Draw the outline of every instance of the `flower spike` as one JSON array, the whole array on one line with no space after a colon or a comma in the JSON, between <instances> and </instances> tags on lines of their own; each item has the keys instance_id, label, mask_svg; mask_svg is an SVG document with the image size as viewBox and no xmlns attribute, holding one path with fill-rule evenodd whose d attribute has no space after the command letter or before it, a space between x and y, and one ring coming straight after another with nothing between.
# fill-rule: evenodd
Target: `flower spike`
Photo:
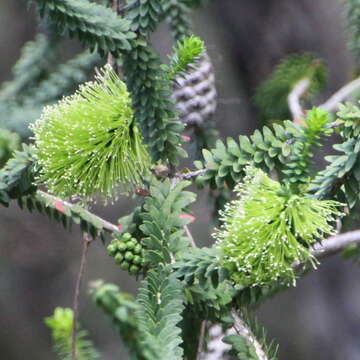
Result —
<instances>
[{"instance_id":1,"label":"flower spike","mask_svg":"<svg viewBox=\"0 0 360 360\"><path fill-rule=\"evenodd\" d=\"M335 232L334 225L337 217L343 215L338 208L343 205L334 201L321 200L292 194L277 182L271 179L262 171L249 166L246 170L247 175L242 183L235 188L239 198L229 203L222 214L223 226L215 235L217 239L217 246L221 249L223 266L228 269L234 282L241 286L260 286L269 285L274 282L281 281L287 284L295 283L295 276L292 264L310 261L315 266L317 262L310 252L310 246L317 241L321 241Z\"/></svg>"},{"instance_id":2,"label":"flower spike","mask_svg":"<svg viewBox=\"0 0 360 360\"><path fill-rule=\"evenodd\" d=\"M83 84L74 95L66 97L57 104L45 108L41 117L32 128L36 145L36 155L40 169L40 174L38 181L47 185L50 191L57 195L64 196L78 195L86 199L91 198L95 193L99 193L105 197L113 197L115 186L119 185L125 191L142 183L142 178L147 172L150 166L150 159L138 128L134 122L130 96L124 84L110 66L106 66L93 82Z\"/></svg>"}]
</instances>

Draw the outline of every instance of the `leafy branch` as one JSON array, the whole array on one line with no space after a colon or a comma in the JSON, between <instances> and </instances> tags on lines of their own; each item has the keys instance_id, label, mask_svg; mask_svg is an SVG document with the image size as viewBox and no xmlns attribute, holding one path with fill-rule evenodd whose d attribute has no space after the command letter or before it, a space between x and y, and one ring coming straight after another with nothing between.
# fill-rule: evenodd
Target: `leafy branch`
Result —
<instances>
[{"instance_id":1,"label":"leafy branch","mask_svg":"<svg viewBox=\"0 0 360 360\"><path fill-rule=\"evenodd\" d=\"M90 293L94 302L104 313L110 317L114 326L118 331L124 342L129 348L131 352L136 355L138 359L142 359L143 348L142 348L140 332L138 321L135 314L139 307L138 303L135 302L133 296L129 294L121 292L117 285L107 284L99 280L90 284Z\"/></svg>"},{"instance_id":2,"label":"leafy branch","mask_svg":"<svg viewBox=\"0 0 360 360\"><path fill-rule=\"evenodd\" d=\"M49 103L59 99L63 96L68 94L75 89L77 85L83 83L87 78L88 73L94 68L94 66L100 62L100 57L96 54L85 51L67 62L67 63L59 65L54 71L50 73L48 77L38 83L36 87L31 87L25 99L25 104L37 105Z\"/></svg>"},{"instance_id":3,"label":"leafy branch","mask_svg":"<svg viewBox=\"0 0 360 360\"><path fill-rule=\"evenodd\" d=\"M74 317L73 311L71 309L63 308L56 308L53 315L45 319L45 323L52 331L52 338L54 345L54 349L58 356L59 360L69 360L73 358L71 352L71 340ZM75 346L78 360L94 360L99 359L99 355L93 346L92 342L88 338L88 333L84 330L80 330L77 335Z\"/></svg>"},{"instance_id":4,"label":"leafy branch","mask_svg":"<svg viewBox=\"0 0 360 360\"><path fill-rule=\"evenodd\" d=\"M91 49L98 50L100 54L104 56L108 53L116 55L130 50L131 46L130 42L136 38L135 33L130 30L131 25L129 21L119 17L110 9L102 5L80 0L35 0L39 6L41 15L49 17L60 30L68 32L72 36L76 35L80 40Z\"/></svg>"},{"instance_id":5,"label":"leafy branch","mask_svg":"<svg viewBox=\"0 0 360 360\"><path fill-rule=\"evenodd\" d=\"M337 123L340 129L340 133L343 139L341 144L334 145L333 148L343 154L328 156L324 159L331 163L314 178L311 189L317 198L337 198L341 201L346 201L350 208L354 207L359 198L360 190L359 182L360 180L360 163L358 159L358 155L360 151L360 128L357 121L360 117L360 112L358 107L350 104L345 105L340 105L340 110Z\"/></svg>"},{"instance_id":6,"label":"leafy branch","mask_svg":"<svg viewBox=\"0 0 360 360\"><path fill-rule=\"evenodd\" d=\"M29 88L35 86L42 77L48 73L55 58L55 41L51 41L45 34L38 34L34 40L25 44L21 51L21 56L13 68L13 80L3 85L0 90L0 101L7 101L16 99L18 101Z\"/></svg>"},{"instance_id":7,"label":"leafy branch","mask_svg":"<svg viewBox=\"0 0 360 360\"><path fill-rule=\"evenodd\" d=\"M273 343L267 344L266 337L263 329L260 328L256 322L252 321L252 326L248 326L246 319L245 321L233 308L232 312L232 316L234 320L234 329L236 334L226 336L223 340L227 343L232 345L237 355L238 359L259 360L276 360L277 347ZM257 336L254 333L254 329Z\"/></svg>"},{"instance_id":8,"label":"leafy branch","mask_svg":"<svg viewBox=\"0 0 360 360\"><path fill-rule=\"evenodd\" d=\"M197 184L202 187L208 183L212 189L218 189L224 187L232 189L245 175L244 171L247 165L251 164L269 171L283 168L287 165L289 157L294 150L300 150L295 148L294 143L302 143L305 136L303 130L289 121L285 121L284 125L274 124L273 130L266 126L263 127L262 131L256 130L253 135L249 137L240 134L238 142L231 138L227 138L226 144L219 140L216 143L216 148L209 150L203 150L204 164L200 162L195 162L196 167L200 170L205 169L205 173L197 178Z\"/></svg>"},{"instance_id":9,"label":"leafy branch","mask_svg":"<svg viewBox=\"0 0 360 360\"><path fill-rule=\"evenodd\" d=\"M189 186L189 182L184 181L172 186L171 181L168 179L162 182L154 180L150 187L150 196L146 197L143 207L143 211L140 215L142 223L139 227L144 236L142 241L146 249L145 254L145 263L151 266L157 266L160 264L168 264L174 262L178 253L189 247L189 238L185 236L184 226L191 221L187 216L183 216L187 211L189 205L195 201L195 194L184 190L185 187Z\"/></svg>"},{"instance_id":10,"label":"leafy branch","mask_svg":"<svg viewBox=\"0 0 360 360\"><path fill-rule=\"evenodd\" d=\"M182 287L181 283L175 277L164 270L151 270L148 274L139 291L137 299L139 306L137 313L137 317L140 331L143 336L144 353L146 360L166 360L171 359L178 360L182 359L183 350L180 347L182 340L180 336L181 330L178 326L182 318L181 314L184 308L183 302Z\"/></svg>"}]
</instances>

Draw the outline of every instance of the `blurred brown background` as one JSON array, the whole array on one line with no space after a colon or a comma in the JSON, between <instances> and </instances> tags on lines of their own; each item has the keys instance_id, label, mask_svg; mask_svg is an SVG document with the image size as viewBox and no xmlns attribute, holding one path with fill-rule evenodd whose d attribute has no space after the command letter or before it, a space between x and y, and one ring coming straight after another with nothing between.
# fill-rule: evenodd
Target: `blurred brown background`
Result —
<instances>
[{"instance_id":1,"label":"blurred brown background","mask_svg":"<svg viewBox=\"0 0 360 360\"><path fill-rule=\"evenodd\" d=\"M197 33L205 39L215 67L219 94L219 104L216 119L222 137L239 133L249 134L257 126L256 111L251 100L256 86L265 78L284 55L295 52L312 51L323 57L329 66L330 82L323 96L327 96L349 79L353 70L351 57L347 51L342 13L344 1L338 0L214 0L207 10L197 11L194 17ZM46 360L56 358L51 351L49 332L43 323L43 318L51 314L55 306L71 306L76 275L79 265L81 236L76 226L71 234L39 215L21 211L15 205L8 209L0 208L0 360ZM336 258L325 260L320 269L298 282L298 286L268 302L260 311L260 320L267 326L269 335L280 342L279 360L360 360L360 268ZM104 360L127 359L116 335L101 312L94 307L86 293L87 282L100 278L119 284L123 290L134 292L137 285L114 265L100 242L92 245L81 300L81 322L90 332ZM17 59L22 45L34 37L37 17L26 9L25 1L0 0L0 81L11 79L10 69ZM191 227L199 245L209 244L211 231L206 196L200 194L200 200L193 209L198 220ZM104 208L96 207L94 211L113 221L130 211L129 200L125 199L115 206ZM163 51L170 46L166 27L162 26L155 38L157 48ZM69 42L65 50L71 54L79 48L75 42Z\"/></svg>"}]
</instances>

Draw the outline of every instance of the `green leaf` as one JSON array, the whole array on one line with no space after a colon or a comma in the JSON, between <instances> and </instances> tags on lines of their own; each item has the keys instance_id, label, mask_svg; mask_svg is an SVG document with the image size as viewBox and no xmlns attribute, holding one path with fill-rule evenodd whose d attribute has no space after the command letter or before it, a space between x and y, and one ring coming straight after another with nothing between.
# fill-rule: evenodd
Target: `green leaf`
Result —
<instances>
[{"instance_id":1,"label":"green leaf","mask_svg":"<svg viewBox=\"0 0 360 360\"><path fill-rule=\"evenodd\" d=\"M178 325L182 319L181 315L184 308L184 298L182 292L182 285L175 277L165 270L160 270L156 271L152 270L148 274L146 278L143 282L137 297L138 308L136 314L140 332L142 337L142 345L145 349L144 355L147 360L152 360L156 359L161 360L181 360L183 357L183 349L179 346L182 342L181 335L181 330Z\"/></svg>"},{"instance_id":2,"label":"green leaf","mask_svg":"<svg viewBox=\"0 0 360 360\"><path fill-rule=\"evenodd\" d=\"M239 138L240 145L240 149L248 153L253 154L254 150L252 146L251 145L250 140L245 136L240 135Z\"/></svg>"},{"instance_id":3,"label":"green leaf","mask_svg":"<svg viewBox=\"0 0 360 360\"><path fill-rule=\"evenodd\" d=\"M162 182L153 178L150 188L150 195L145 198L142 212L139 214L142 224L139 228L144 236L143 242L145 247L145 259L147 264L153 266L157 266L161 263L164 264L169 263L175 259L178 253L189 247L189 240L182 227L190 221L186 215L189 211L188 207L196 198L195 193L183 190L191 183L187 181L181 181L173 187L168 179Z\"/></svg>"}]
</instances>

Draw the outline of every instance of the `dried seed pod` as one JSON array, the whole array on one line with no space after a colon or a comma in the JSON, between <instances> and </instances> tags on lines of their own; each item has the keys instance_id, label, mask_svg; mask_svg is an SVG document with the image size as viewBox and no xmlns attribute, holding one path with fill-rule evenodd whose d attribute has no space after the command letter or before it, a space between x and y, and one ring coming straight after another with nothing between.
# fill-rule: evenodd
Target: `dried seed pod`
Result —
<instances>
[{"instance_id":1,"label":"dried seed pod","mask_svg":"<svg viewBox=\"0 0 360 360\"><path fill-rule=\"evenodd\" d=\"M215 78L212 65L209 57L205 52L196 64L190 66L190 69L187 74L176 77L174 84L173 97L176 103L176 108L179 113L180 120L188 126L201 125L215 113L216 107L216 95Z\"/></svg>"}]
</instances>

